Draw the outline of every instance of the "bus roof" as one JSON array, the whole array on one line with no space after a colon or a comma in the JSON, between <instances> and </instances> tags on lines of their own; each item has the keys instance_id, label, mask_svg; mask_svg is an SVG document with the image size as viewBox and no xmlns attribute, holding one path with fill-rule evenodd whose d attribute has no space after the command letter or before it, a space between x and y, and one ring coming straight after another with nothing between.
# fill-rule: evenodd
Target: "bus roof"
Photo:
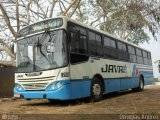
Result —
<instances>
[{"instance_id":1,"label":"bus roof","mask_svg":"<svg viewBox=\"0 0 160 120\"><path fill-rule=\"evenodd\" d=\"M119 38L115 36L114 36L111 34L107 32L93 27L82 23L78 21L71 19L65 16L59 16L51 18L50 18L36 22L32 24L28 25L23 28L25 28L31 25L33 25L37 23L39 23L43 21L49 20L57 18L61 18L67 21L69 21L84 27L90 29L99 33L101 33L108 36L120 41L124 42L131 45L144 50L148 52L150 52L150 51L141 47L137 45L127 41Z\"/></svg>"}]
</instances>

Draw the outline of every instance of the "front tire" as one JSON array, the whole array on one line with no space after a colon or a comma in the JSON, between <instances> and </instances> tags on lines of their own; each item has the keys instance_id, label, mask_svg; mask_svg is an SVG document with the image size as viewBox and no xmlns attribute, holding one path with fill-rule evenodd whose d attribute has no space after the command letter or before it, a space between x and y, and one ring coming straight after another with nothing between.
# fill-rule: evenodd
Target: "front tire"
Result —
<instances>
[{"instance_id":1,"label":"front tire","mask_svg":"<svg viewBox=\"0 0 160 120\"><path fill-rule=\"evenodd\" d=\"M100 101L103 97L103 84L99 78L95 77L92 82L91 87L91 101L93 102Z\"/></svg>"}]
</instances>

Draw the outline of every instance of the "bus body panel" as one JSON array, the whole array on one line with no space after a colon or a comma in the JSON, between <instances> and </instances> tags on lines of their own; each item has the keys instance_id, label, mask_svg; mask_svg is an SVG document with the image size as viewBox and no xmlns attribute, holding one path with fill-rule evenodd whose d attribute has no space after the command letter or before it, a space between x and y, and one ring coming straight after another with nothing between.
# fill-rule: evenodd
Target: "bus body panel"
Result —
<instances>
[{"instance_id":1,"label":"bus body panel","mask_svg":"<svg viewBox=\"0 0 160 120\"><path fill-rule=\"evenodd\" d=\"M133 63L124 62L120 61L112 60L101 58L94 58L90 57L89 60L82 63L78 63L74 65L70 65L70 69L71 79L83 79L83 77L88 77L89 79L93 79L94 75L99 74L105 79L112 78L125 78L132 77L133 65Z\"/></svg>"},{"instance_id":2,"label":"bus body panel","mask_svg":"<svg viewBox=\"0 0 160 120\"><path fill-rule=\"evenodd\" d=\"M65 100L81 98L88 97L92 94L90 92L91 90L91 83L94 76L97 73L103 76L104 81L105 85L105 89L104 93L108 93L123 90L139 87L139 76L142 75L144 76L144 81L145 85L151 84L152 82L153 77L152 67L148 66L130 63L122 62L118 61L108 60L101 59L98 65L94 66L92 66L91 60L90 58L87 62L81 63L74 65L70 65L70 69L69 67L63 68L56 70L46 71L45 74L46 76L51 75L55 76L56 79L51 82L44 91L18 91L14 88L14 93L24 95L22 96L26 99L34 99L38 98L39 99L43 99L45 94L47 99L54 99ZM109 65L124 65L130 68L128 69L127 67L127 75L125 72L124 74L105 72L105 73L100 70L102 70L101 68L106 65L105 62ZM49 85L57 81L64 81L62 80L66 81L70 81L69 82L60 88L56 90L49 90ZM70 76L70 77L65 78L61 77L61 74L65 72L69 72ZM18 73L14 76L16 77L21 75L25 75L25 73ZM95 63L99 60L94 60ZM20 83L16 80L16 83ZM29 77L25 77L24 79L28 78ZM41 75L42 79L44 76L42 77ZM38 77L33 77L36 78Z\"/></svg>"},{"instance_id":3,"label":"bus body panel","mask_svg":"<svg viewBox=\"0 0 160 120\"><path fill-rule=\"evenodd\" d=\"M23 87L19 90L16 86L14 89L14 94L18 94L22 96L26 99L44 99L42 98L51 99L64 100L68 100L87 97L91 96L91 84L94 77L97 74L101 75L104 81L104 87L105 85L104 93L109 93L111 92L123 90L135 88L139 87L139 80L140 76L143 76L144 80L144 84L147 85L152 84L153 78L153 69L151 65L146 65L134 63L117 59L117 60L109 58L106 57L106 58L98 56L91 56L88 54L90 56L88 60L83 62L74 64L68 63L68 66L51 70L42 71L38 72L24 73L15 73L15 84L19 87ZM101 31L88 27L73 20L67 19L69 18L62 17L64 21L63 20L63 24L64 25L59 28L55 28L55 30L60 28L66 30L66 34L67 32L68 22L72 22L77 25L82 26L88 30L91 30L100 34L108 36L117 40L118 41L123 41L111 35ZM137 46L128 42L124 42L124 43L129 44L135 47L139 48L141 48ZM56 88L59 84L60 88ZM51 87L53 88L55 87L52 91Z\"/></svg>"},{"instance_id":4,"label":"bus body panel","mask_svg":"<svg viewBox=\"0 0 160 120\"><path fill-rule=\"evenodd\" d=\"M62 87L58 89L53 91L49 90L47 91L48 90L38 91L22 91L22 92L17 90L17 89L14 88L14 93L16 94L20 94L22 98L27 99L48 99L63 100L67 100L71 99L71 92L70 94L71 90L71 84L67 84Z\"/></svg>"},{"instance_id":5,"label":"bus body panel","mask_svg":"<svg viewBox=\"0 0 160 120\"><path fill-rule=\"evenodd\" d=\"M71 83L71 87L72 85L71 90L72 99L74 99L88 97L90 96L90 92L91 80L84 79L74 80L72 78Z\"/></svg>"},{"instance_id":6,"label":"bus body panel","mask_svg":"<svg viewBox=\"0 0 160 120\"><path fill-rule=\"evenodd\" d=\"M74 87L77 89L72 89L74 92L73 96L76 97L76 95L79 99L79 96L86 97L87 94L89 97L90 95L90 88L91 82L94 76L94 75L98 74L102 75L105 85L105 89L104 93L109 93L111 92L123 90L135 88L139 86L139 79L140 75L143 75L144 77L144 83L145 85L152 84L153 76L153 70L151 66L137 64L124 62L121 61L111 60L99 58L93 60L93 59L90 58L87 62L75 64L70 66L71 72L70 71L71 77L71 84L74 83ZM113 70L109 70L112 72L106 72L108 71L104 70L105 72L100 71L102 70L102 69L106 64L111 65L121 66L125 66L126 68L126 69L125 73L113 73ZM89 78L88 82L85 82L87 81L83 79L84 76ZM88 89L86 91L85 88L82 86L84 86ZM85 95L83 94L84 92L82 91L85 91L86 95ZM91 63L92 60L92 62L94 61L94 63ZM144 68L146 69L141 69Z\"/></svg>"}]
</instances>

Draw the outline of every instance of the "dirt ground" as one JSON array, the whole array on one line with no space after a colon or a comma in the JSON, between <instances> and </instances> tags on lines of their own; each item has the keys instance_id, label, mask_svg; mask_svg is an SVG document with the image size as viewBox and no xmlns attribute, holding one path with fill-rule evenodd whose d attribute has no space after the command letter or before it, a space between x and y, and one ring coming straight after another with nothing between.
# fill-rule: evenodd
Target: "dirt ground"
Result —
<instances>
[{"instance_id":1,"label":"dirt ground","mask_svg":"<svg viewBox=\"0 0 160 120\"><path fill-rule=\"evenodd\" d=\"M56 101L53 103L51 103L47 100L34 100L28 101L20 99L16 100L8 99L0 99L0 114L7 114L12 115L12 114L25 116L32 116L32 118L36 120L35 116L42 118L38 115L44 115L45 113L46 118L49 114L54 115L52 114L61 115L90 115L97 115L102 114L100 115L113 114L147 114L158 115L159 113L159 120L160 118L160 85L155 85L157 86L149 86L145 87L145 90L141 92L136 92L128 91L109 94L104 96L103 100L99 102L91 103L86 101L86 99L77 100L69 101ZM26 119L28 119L25 117L21 117ZM0 118L1 119L4 117Z\"/></svg>"}]
</instances>

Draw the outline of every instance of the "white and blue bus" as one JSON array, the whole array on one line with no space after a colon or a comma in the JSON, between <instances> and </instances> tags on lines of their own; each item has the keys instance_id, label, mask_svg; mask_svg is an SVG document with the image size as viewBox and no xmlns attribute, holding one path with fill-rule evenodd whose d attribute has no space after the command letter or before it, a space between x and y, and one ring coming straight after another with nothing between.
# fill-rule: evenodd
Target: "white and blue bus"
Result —
<instances>
[{"instance_id":1,"label":"white and blue bus","mask_svg":"<svg viewBox=\"0 0 160 120\"><path fill-rule=\"evenodd\" d=\"M153 76L153 71L150 52L126 41L117 38L105 32L85 25L76 21L70 19L66 17L58 17L50 19L44 20L27 26L19 31L19 35L17 41L17 54L16 60L17 70L15 74L15 79L14 96L17 97L27 99L37 99L60 100L68 100L81 98L88 97L92 98L92 100L97 101L101 99L103 95L112 92L124 90L131 89L135 91L140 91L144 89L144 85L152 84Z\"/></svg>"}]
</instances>

